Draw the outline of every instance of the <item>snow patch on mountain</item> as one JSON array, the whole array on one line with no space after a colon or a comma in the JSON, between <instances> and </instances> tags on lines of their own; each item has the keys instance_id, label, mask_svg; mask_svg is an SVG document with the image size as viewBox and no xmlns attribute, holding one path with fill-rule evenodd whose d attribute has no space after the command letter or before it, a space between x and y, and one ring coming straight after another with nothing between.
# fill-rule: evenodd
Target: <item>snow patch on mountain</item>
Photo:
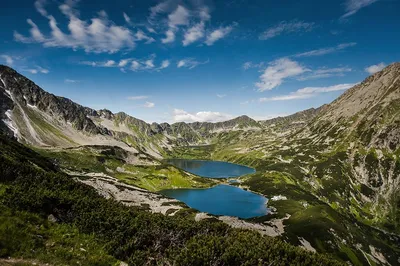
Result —
<instances>
[{"instance_id":1,"label":"snow patch on mountain","mask_svg":"<svg viewBox=\"0 0 400 266\"><path fill-rule=\"evenodd\" d=\"M5 114L7 117L7 119L4 119L2 120L9 129L13 132L15 138L16 137L18 136L18 128L17 128L12 120L12 112L11 110L7 110Z\"/></svg>"}]
</instances>

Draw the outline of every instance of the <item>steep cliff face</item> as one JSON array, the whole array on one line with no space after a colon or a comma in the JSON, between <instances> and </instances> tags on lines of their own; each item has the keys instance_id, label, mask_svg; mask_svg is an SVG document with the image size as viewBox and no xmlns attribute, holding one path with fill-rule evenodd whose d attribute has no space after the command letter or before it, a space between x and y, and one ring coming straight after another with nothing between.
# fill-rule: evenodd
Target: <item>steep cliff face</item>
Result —
<instances>
[{"instance_id":1,"label":"steep cliff face","mask_svg":"<svg viewBox=\"0 0 400 266\"><path fill-rule=\"evenodd\" d=\"M22 108L29 106L34 107L42 111L67 123L68 122L72 124L77 130L81 130L91 134L97 134L101 131L96 127L92 121L85 116L88 108L82 106L73 102L69 99L53 95L43 90L31 81L10 68L2 66L0 66L1 85L0 84L14 102Z\"/></svg>"}]
</instances>

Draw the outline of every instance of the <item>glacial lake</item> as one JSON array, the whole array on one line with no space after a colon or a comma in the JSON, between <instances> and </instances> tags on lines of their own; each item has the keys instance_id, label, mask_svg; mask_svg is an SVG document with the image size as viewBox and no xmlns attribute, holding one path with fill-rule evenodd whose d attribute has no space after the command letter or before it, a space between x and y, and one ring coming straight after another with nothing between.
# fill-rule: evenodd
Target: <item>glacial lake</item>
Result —
<instances>
[{"instance_id":1,"label":"glacial lake","mask_svg":"<svg viewBox=\"0 0 400 266\"><path fill-rule=\"evenodd\" d=\"M235 216L241 218L251 218L265 215L269 212L266 206L267 199L262 196L242 189L234 186L226 185L218 185L214 187L206 189L169 189L160 191L161 194L181 201L190 207L199 211L217 215Z\"/></svg>"},{"instance_id":2,"label":"glacial lake","mask_svg":"<svg viewBox=\"0 0 400 266\"><path fill-rule=\"evenodd\" d=\"M247 191L235 186L227 185L218 185L213 187L205 189L171 189L159 191L160 193L171 198L174 198L183 202L190 207L199 211L209 213L215 215L220 215L233 216L241 218L252 218L267 215L268 209L266 206L267 198L257 194ZM214 161L189 160L174 159L166 162L182 169L205 178L219 178L238 177L247 174L255 173L254 169L244 166L230 163Z\"/></svg>"},{"instance_id":3,"label":"glacial lake","mask_svg":"<svg viewBox=\"0 0 400 266\"><path fill-rule=\"evenodd\" d=\"M175 166L186 171L202 177L213 178L228 178L237 177L245 175L254 173L255 169L246 166L230 163L218 161L197 160L175 159L170 159L165 162Z\"/></svg>"}]
</instances>

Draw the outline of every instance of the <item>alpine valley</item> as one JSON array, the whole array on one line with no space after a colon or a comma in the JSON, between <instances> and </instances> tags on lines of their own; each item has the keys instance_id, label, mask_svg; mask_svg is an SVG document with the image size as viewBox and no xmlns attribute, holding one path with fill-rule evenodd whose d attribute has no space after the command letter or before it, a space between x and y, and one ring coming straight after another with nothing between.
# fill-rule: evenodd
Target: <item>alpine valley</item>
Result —
<instances>
[{"instance_id":1,"label":"alpine valley","mask_svg":"<svg viewBox=\"0 0 400 266\"><path fill-rule=\"evenodd\" d=\"M168 265L400 265L400 63L394 63L349 89L332 103L284 117L263 121L256 121L246 116L219 123L148 123L126 114L84 107L68 99L50 94L22 75L7 66L0 66L0 248L0 265L52 264L58 265ZM256 172L236 178L238 182L229 184L267 197L269 213L264 216L246 219L202 213L157 192L167 189L187 188L206 188L229 183L229 179L202 178L167 163L165 159L197 159L230 162L254 168Z\"/></svg>"}]
</instances>

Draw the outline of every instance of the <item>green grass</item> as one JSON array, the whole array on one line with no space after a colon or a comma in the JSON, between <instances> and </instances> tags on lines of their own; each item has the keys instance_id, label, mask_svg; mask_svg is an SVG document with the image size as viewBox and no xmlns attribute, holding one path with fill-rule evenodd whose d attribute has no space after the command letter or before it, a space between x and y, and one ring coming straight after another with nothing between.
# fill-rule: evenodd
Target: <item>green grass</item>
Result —
<instances>
[{"instance_id":1,"label":"green grass","mask_svg":"<svg viewBox=\"0 0 400 266\"><path fill-rule=\"evenodd\" d=\"M17 258L27 260L34 259L43 263L50 263L53 265L75 265L79 264L90 265L117 265L118 260L107 254L102 243L98 242L93 236L80 233L75 226L65 224L61 224L50 222L38 215L22 211L15 211L0 204L0 258L9 257Z\"/></svg>"},{"instance_id":2,"label":"green grass","mask_svg":"<svg viewBox=\"0 0 400 266\"><path fill-rule=\"evenodd\" d=\"M204 145L200 146L194 146L184 147L186 146L178 147L174 148L172 152L167 153L167 157L169 158L192 159L211 159L211 155L214 151L215 149L215 145Z\"/></svg>"},{"instance_id":3,"label":"green grass","mask_svg":"<svg viewBox=\"0 0 400 266\"><path fill-rule=\"evenodd\" d=\"M66 149L57 151L53 150L37 149L40 154L57 163L60 167L77 172L92 172L103 173L116 178L128 184L137 186L154 192L165 189L178 188L202 188L209 187L218 183L215 180L198 177L187 173L172 166L155 161L159 165L133 165L125 162L125 157L122 153L119 148L113 148L113 152L101 152L101 148L97 149L94 147L83 147L78 149Z\"/></svg>"},{"instance_id":4,"label":"green grass","mask_svg":"<svg viewBox=\"0 0 400 266\"><path fill-rule=\"evenodd\" d=\"M125 165L124 168L125 170L130 172L129 174L125 173L118 173L114 175L117 178L125 182L125 183L135 185L146 189L150 191L158 191L163 189L176 188L200 188L209 187L217 182L211 179L207 179L188 174L172 166L163 164L156 166L141 166Z\"/></svg>"},{"instance_id":5,"label":"green grass","mask_svg":"<svg viewBox=\"0 0 400 266\"><path fill-rule=\"evenodd\" d=\"M40 136L41 138L45 138L47 141L56 146L59 141L60 140L61 140L70 144L78 144L63 134L60 130L48 123L38 114L26 108L25 111L29 118L32 122L32 125L36 131L41 133ZM50 135L52 135L55 137L50 137Z\"/></svg>"}]
</instances>

